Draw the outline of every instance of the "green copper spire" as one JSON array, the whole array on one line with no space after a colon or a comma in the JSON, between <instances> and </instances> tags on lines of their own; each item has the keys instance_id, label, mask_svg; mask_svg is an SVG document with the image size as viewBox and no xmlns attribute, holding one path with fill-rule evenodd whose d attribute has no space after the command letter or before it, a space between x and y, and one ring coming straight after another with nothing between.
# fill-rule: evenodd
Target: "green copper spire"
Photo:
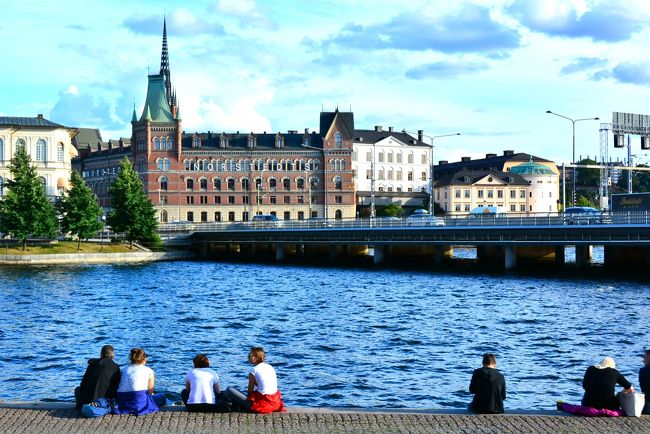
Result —
<instances>
[{"instance_id":1,"label":"green copper spire","mask_svg":"<svg viewBox=\"0 0 650 434\"><path fill-rule=\"evenodd\" d=\"M162 75L148 75L148 87L145 105L145 109L140 119L140 121L147 119L155 123L171 123L175 120L171 113L171 109L168 102L165 91L164 76Z\"/></svg>"},{"instance_id":2,"label":"green copper spire","mask_svg":"<svg viewBox=\"0 0 650 434\"><path fill-rule=\"evenodd\" d=\"M135 102L134 104L132 118L131 123L135 123L137 122L137 118L135 106Z\"/></svg>"}]
</instances>

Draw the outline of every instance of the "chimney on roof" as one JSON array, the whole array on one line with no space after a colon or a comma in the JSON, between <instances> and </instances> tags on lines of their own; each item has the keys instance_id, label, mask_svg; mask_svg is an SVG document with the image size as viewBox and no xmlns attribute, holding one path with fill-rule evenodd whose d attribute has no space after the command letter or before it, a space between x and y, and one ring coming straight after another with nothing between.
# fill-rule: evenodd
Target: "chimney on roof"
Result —
<instances>
[{"instance_id":1,"label":"chimney on roof","mask_svg":"<svg viewBox=\"0 0 650 434\"><path fill-rule=\"evenodd\" d=\"M392 126L389 126L388 129L389 132L393 132L394 130Z\"/></svg>"},{"instance_id":2,"label":"chimney on roof","mask_svg":"<svg viewBox=\"0 0 650 434\"><path fill-rule=\"evenodd\" d=\"M309 134L309 128L305 128L305 130L304 128L305 134Z\"/></svg>"},{"instance_id":3,"label":"chimney on roof","mask_svg":"<svg viewBox=\"0 0 650 434\"><path fill-rule=\"evenodd\" d=\"M495 158L497 155L494 153L489 153L487 154L486 155L486 159L493 158Z\"/></svg>"},{"instance_id":4,"label":"chimney on roof","mask_svg":"<svg viewBox=\"0 0 650 434\"><path fill-rule=\"evenodd\" d=\"M440 160L438 164L440 165L444 165L448 164L448 160Z\"/></svg>"},{"instance_id":5,"label":"chimney on roof","mask_svg":"<svg viewBox=\"0 0 650 434\"><path fill-rule=\"evenodd\" d=\"M471 160L471 157L467 156L463 156L465 157L461 157L461 162L467 162Z\"/></svg>"},{"instance_id":6,"label":"chimney on roof","mask_svg":"<svg viewBox=\"0 0 650 434\"><path fill-rule=\"evenodd\" d=\"M43 114L38 114L37 117L39 119L43 119Z\"/></svg>"},{"instance_id":7,"label":"chimney on roof","mask_svg":"<svg viewBox=\"0 0 650 434\"><path fill-rule=\"evenodd\" d=\"M288 130L288 134L297 134L297 130Z\"/></svg>"},{"instance_id":8,"label":"chimney on roof","mask_svg":"<svg viewBox=\"0 0 650 434\"><path fill-rule=\"evenodd\" d=\"M514 151L512 150L504 150L503 153L504 156L512 156L514 153Z\"/></svg>"},{"instance_id":9,"label":"chimney on roof","mask_svg":"<svg viewBox=\"0 0 650 434\"><path fill-rule=\"evenodd\" d=\"M423 130L419 130L417 131L418 135L418 141L423 142L423 137L424 135Z\"/></svg>"},{"instance_id":10,"label":"chimney on roof","mask_svg":"<svg viewBox=\"0 0 650 434\"><path fill-rule=\"evenodd\" d=\"M375 132L382 132L383 129L381 125L376 125L374 128Z\"/></svg>"}]
</instances>

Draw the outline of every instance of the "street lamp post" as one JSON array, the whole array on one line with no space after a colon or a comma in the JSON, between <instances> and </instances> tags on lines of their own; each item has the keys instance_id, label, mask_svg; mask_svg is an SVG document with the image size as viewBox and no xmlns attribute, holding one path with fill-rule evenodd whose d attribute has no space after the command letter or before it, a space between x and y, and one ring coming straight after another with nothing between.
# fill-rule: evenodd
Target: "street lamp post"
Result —
<instances>
[{"instance_id":1,"label":"street lamp post","mask_svg":"<svg viewBox=\"0 0 650 434\"><path fill-rule=\"evenodd\" d=\"M104 215L101 216L102 224L102 229L100 233L100 252L103 252L103 236L105 229L106 216Z\"/></svg>"},{"instance_id":2,"label":"street lamp post","mask_svg":"<svg viewBox=\"0 0 650 434\"><path fill-rule=\"evenodd\" d=\"M599 120L599 117L595 117L574 119L554 112L550 110L547 110L546 113L551 114L570 121L572 124L572 164L574 165L576 164L575 157L575 123L581 121ZM576 167L574 166L573 171L572 188L572 203L574 207L576 204ZM566 209L565 203L562 208ZM566 200L564 197L564 203Z\"/></svg>"},{"instance_id":3,"label":"street lamp post","mask_svg":"<svg viewBox=\"0 0 650 434\"><path fill-rule=\"evenodd\" d=\"M374 141L372 145L373 149L372 153L371 170L371 204L370 217L373 218L376 216L375 205L375 178L376 176L375 171L375 167L376 149Z\"/></svg>"},{"instance_id":4,"label":"street lamp post","mask_svg":"<svg viewBox=\"0 0 650 434\"><path fill-rule=\"evenodd\" d=\"M404 130L402 130L403 133L416 134L426 137L430 140L430 160L429 183L429 214L433 215L435 210L434 203L434 145L433 143L435 139L446 137L457 136L461 135L461 132L448 134L431 136L431 135L422 134L421 132L416 133Z\"/></svg>"},{"instance_id":5,"label":"street lamp post","mask_svg":"<svg viewBox=\"0 0 650 434\"><path fill-rule=\"evenodd\" d=\"M300 145L305 148L313 149L322 152L323 158L323 178L324 176L323 183L323 198L324 218L328 220L328 209L327 204L328 206L327 193L327 166L326 155L324 147L322 149L314 146L304 144ZM310 203L311 206L311 200Z\"/></svg>"}]
</instances>

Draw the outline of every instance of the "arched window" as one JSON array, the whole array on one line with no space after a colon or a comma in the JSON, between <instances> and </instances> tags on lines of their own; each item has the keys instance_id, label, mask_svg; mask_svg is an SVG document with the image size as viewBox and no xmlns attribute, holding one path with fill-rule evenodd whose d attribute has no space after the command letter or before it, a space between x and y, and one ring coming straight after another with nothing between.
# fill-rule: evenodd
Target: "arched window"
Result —
<instances>
[{"instance_id":1,"label":"arched window","mask_svg":"<svg viewBox=\"0 0 650 434\"><path fill-rule=\"evenodd\" d=\"M206 178L201 178L199 181L200 185L200 189L203 190L207 190L207 188L208 182Z\"/></svg>"},{"instance_id":2,"label":"arched window","mask_svg":"<svg viewBox=\"0 0 650 434\"><path fill-rule=\"evenodd\" d=\"M277 187L277 179L273 178L270 178L269 181L269 188L273 191L275 191Z\"/></svg>"},{"instance_id":3,"label":"arched window","mask_svg":"<svg viewBox=\"0 0 650 434\"><path fill-rule=\"evenodd\" d=\"M305 147L309 146L309 138L305 137L304 140L304 145Z\"/></svg>"},{"instance_id":4,"label":"arched window","mask_svg":"<svg viewBox=\"0 0 650 434\"><path fill-rule=\"evenodd\" d=\"M0 140L0 160L4 160L4 141L1 137Z\"/></svg>"},{"instance_id":5,"label":"arched window","mask_svg":"<svg viewBox=\"0 0 650 434\"><path fill-rule=\"evenodd\" d=\"M203 171L204 169L204 164L203 160L199 160L197 163L197 170L199 171Z\"/></svg>"},{"instance_id":6,"label":"arched window","mask_svg":"<svg viewBox=\"0 0 650 434\"><path fill-rule=\"evenodd\" d=\"M159 181L160 187L159 185L160 190L168 190L168 179L166 176L162 176Z\"/></svg>"},{"instance_id":7,"label":"arched window","mask_svg":"<svg viewBox=\"0 0 650 434\"><path fill-rule=\"evenodd\" d=\"M300 190L304 190L305 185L305 181L304 178L298 178L297 181L297 188Z\"/></svg>"},{"instance_id":8,"label":"arched window","mask_svg":"<svg viewBox=\"0 0 650 434\"><path fill-rule=\"evenodd\" d=\"M337 160L331 160L330 162L331 170L333 171L337 170Z\"/></svg>"},{"instance_id":9,"label":"arched window","mask_svg":"<svg viewBox=\"0 0 650 434\"><path fill-rule=\"evenodd\" d=\"M194 160L190 160L189 165L189 170L193 171L196 170L196 165Z\"/></svg>"},{"instance_id":10,"label":"arched window","mask_svg":"<svg viewBox=\"0 0 650 434\"><path fill-rule=\"evenodd\" d=\"M283 144L283 140L281 136L278 136L276 139L276 146L277 148L281 148Z\"/></svg>"},{"instance_id":11,"label":"arched window","mask_svg":"<svg viewBox=\"0 0 650 434\"><path fill-rule=\"evenodd\" d=\"M155 139L154 137L154 150L160 150L161 148L161 143L160 138L156 137Z\"/></svg>"},{"instance_id":12,"label":"arched window","mask_svg":"<svg viewBox=\"0 0 650 434\"><path fill-rule=\"evenodd\" d=\"M340 169L341 171L345 171L346 169L345 160L340 160Z\"/></svg>"},{"instance_id":13,"label":"arched window","mask_svg":"<svg viewBox=\"0 0 650 434\"><path fill-rule=\"evenodd\" d=\"M144 158L140 158L138 162L138 171L140 172L144 172L146 167L146 164Z\"/></svg>"},{"instance_id":14,"label":"arched window","mask_svg":"<svg viewBox=\"0 0 650 434\"><path fill-rule=\"evenodd\" d=\"M171 165L170 164L170 160L167 158L165 158L164 161L164 170L170 170Z\"/></svg>"},{"instance_id":15,"label":"arched window","mask_svg":"<svg viewBox=\"0 0 650 434\"><path fill-rule=\"evenodd\" d=\"M313 177L311 178L310 179L311 189L314 190L318 188L319 182L318 178Z\"/></svg>"},{"instance_id":16,"label":"arched window","mask_svg":"<svg viewBox=\"0 0 650 434\"><path fill-rule=\"evenodd\" d=\"M227 181L227 186L228 190L234 191L235 189L235 179L233 178L229 178Z\"/></svg>"},{"instance_id":17,"label":"arched window","mask_svg":"<svg viewBox=\"0 0 650 434\"><path fill-rule=\"evenodd\" d=\"M227 160L226 166L226 170L232 172L230 171L235 171L236 165L234 160Z\"/></svg>"},{"instance_id":18,"label":"arched window","mask_svg":"<svg viewBox=\"0 0 650 434\"><path fill-rule=\"evenodd\" d=\"M190 162L189 160L185 160L184 163L184 167L186 171L189 171L190 169Z\"/></svg>"},{"instance_id":19,"label":"arched window","mask_svg":"<svg viewBox=\"0 0 650 434\"><path fill-rule=\"evenodd\" d=\"M247 178L242 178L241 180L242 188L244 191L248 191L249 189L249 179Z\"/></svg>"},{"instance_id":20,"label":"arched window","mask_svg":"<svg viewBox=\"0 0 650 434\"><path fill-rule=\"evenodd\" d=\"M172 148L173 150L173 138L168 138L167 141L167 149L171 150Z\"/></svg>"},{"instance_id":21,"label":"arched window","mask_svg":"<svg viewBox=\"0 0 650 434\"><path fill-rule=\"evenodd\" d=\"M187 178L186 181L186 189L189 190L193 190L194 186L194 180L191 178Z\"/></svg>"},{"instance_id":22,"label":"arched window","mask_svg":"<svg viewBox=\"0 0 650 434\"><path fill-rule=\"evenodd\" d=\"M222 190L221 189L221 179L219 178L215 178L213 181L213 188L218 191Z\"/></svg>"},{"instance_id":23,"label":"arched window","mask_svg":"<svg viewBox=\"0 0 650 434\"><path fill-rule=\"evenodd\" d=\"M248 141L248 144L249 148L253 148L255 145L255 139L254 137L250 137Z\"/></svg>"},{"instance_id":24,"label":"arched window","mask_svg":"<svg viewBox=\"0 0 650 434\"><path fill-rule=\"evenodd\" d=\"M36 161L43 162L47 161L46 160L46 143L43 139L39 139L37 142L36 147Z\"/></svg>"},{"instance_id":25,"label":"arched window","mask_svg":"<svg viewBox=\"0 0 650 434\"><path fill-rule=\"evenodd\" d=\"M63 143L58 143L57 148L57 161L60 162L64 162L64 150L65 148ZM2 152L0 148L0 159L2 159ZM1 149L1 144L0 147ZM1 143L1 139L0 141Z\"/></svg>"},{"instance_id":26,"label":"arched window","mask_svg":"<svg viewBox=\"0 0 650 434\"><path fill-rule=\"evenodd\" d=\"M160 149L162 150L166 150L167 148L167 142L166 138L162 138L160 141Z\"/></svg>"},{"instance_id":27,"label":"arched window","mask_svg":"<svg viewBox=\"0 0 650 434\"><path fill-rule=\"evenodd\" d=\"M221 149L222 148L226 148L228 144L228 139L225 137L221 137L220 142Z\"/></svg>"},{"instance_id":28,"label":"arched window","mask_svg":"<svg viewBox=\"0 0 650 434\"><path fill-rule=\"evenodd\" d=\"M342 179L340 176L336 176L334 179L335 189L338 190L342 190Z\"/></svg>"},{"instance_id":29,"label":"arched window","mask_svg":"<svg viewBox=\"0 0 650 434\"><path fill-rule=\"evenodd\" d=\"M16 142L16 147L15 145L16 150L21 149L21 148L24 149L25 147L25 141L22 139L18 139Z\"/></svg>"},{"instance_id":30,"label":"arched window","mask_svg":"<svg viewBox=\"0 0 650 434\"><path fill-rule=\"evenodd\" d=\"M262 179L258 177L258 178L255 179L255 182L256 190L260 190L262 187Z\"/></svg>"},{"instance_id":31,"label":"arched window","mask_svg":"<svg viewBox=\"0 0 650 434\"><path fill-rule=\"evenodd\" d=\"M158 158L156 161L158 170L162 171L163 169L164 171L164 163L162 159Z\"/></svg>"},{"instance_id":32,"label":"arched window","mask_svg":"<svg viewBox=\"0 0 650 434\"><path fill-rule=\"evenodd\" d=\"M336 132L335 135L335 147L338 148L342 148L342 136L340 132Z\"/></svg>"},{"instance_id":33,"label":"arched window","mask_svg":"<svg viewBox=\"0 0 650 434\"><path fill-rule=\"evenodd\" d=\"M285 169L289 171L293 170L293 162L291 160L287 160L286 165L287 165L287 169Z\"/></svg>"},{"instance_id":34,"label":"arched window","mask_svg":"<svg viewBox=\"0 0 650 434\"><path fill-rule=\"evenodd\" d=\"M339 220L342 219L342 211L340 210L336 210L335 213L335 219Z\"/></svg>"},{"instance_id":35,"label":"arched window","mask_svg":"<svg viewBox=\"0 0 650 434\"><path fill-rule=\"evenodd\" d=\"M198 137L195 137L193 140L193 147L198 148L200 145L200 141Z\"/></svg>"},{"instance_id":36,"label":"arched window","mask_svg":"<svg viewBox=\"0 0 650 434\"><path fill-rule=\"evenodd\" d=\"M168 212L165 210L161 210L160 215L160 222L163 223L167 223L168 221Z\"/></svg>"},{"instance_id":37,"label":"arched window","mask_svg":"<svg viewBox=\"0 0 650 434\"><path fill-rule=\"evenodd\" d=\"M290 180L289 178L285 178L282 180L283 188L285 191L289 191L290 189Z\"/></svg>"}]
</instances>

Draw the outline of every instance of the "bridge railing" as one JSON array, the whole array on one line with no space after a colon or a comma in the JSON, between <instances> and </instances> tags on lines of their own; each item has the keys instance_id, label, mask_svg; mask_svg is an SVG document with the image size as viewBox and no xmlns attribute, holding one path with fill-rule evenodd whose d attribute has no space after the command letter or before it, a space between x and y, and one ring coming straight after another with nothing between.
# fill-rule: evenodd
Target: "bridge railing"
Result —
<instances>
[{"instance_id":1,"label":"bridge railing","mask_svg":"<svg viewBox=\"0 0 650 434\"><path fill-rule=\"evenodd\" d=\"M420 221L403 218L388 218L384 217L356 219L326 219L294 220L230 222L177 222L159 225L159 232L163 233L178 234L194 232L257 230L308 229L314 230L341 229L360 229L369 228L376 229L436 227L441 229L445 227L487 227L500 226L513 227L536 226L592 225L615 224L619 225L632 224L650 224L650 213L642 211L634 212L604 212L587 216L571 216L560 213L529 213L498 215L462 216L452 216Z\"/></svg>"}]
</instances>

